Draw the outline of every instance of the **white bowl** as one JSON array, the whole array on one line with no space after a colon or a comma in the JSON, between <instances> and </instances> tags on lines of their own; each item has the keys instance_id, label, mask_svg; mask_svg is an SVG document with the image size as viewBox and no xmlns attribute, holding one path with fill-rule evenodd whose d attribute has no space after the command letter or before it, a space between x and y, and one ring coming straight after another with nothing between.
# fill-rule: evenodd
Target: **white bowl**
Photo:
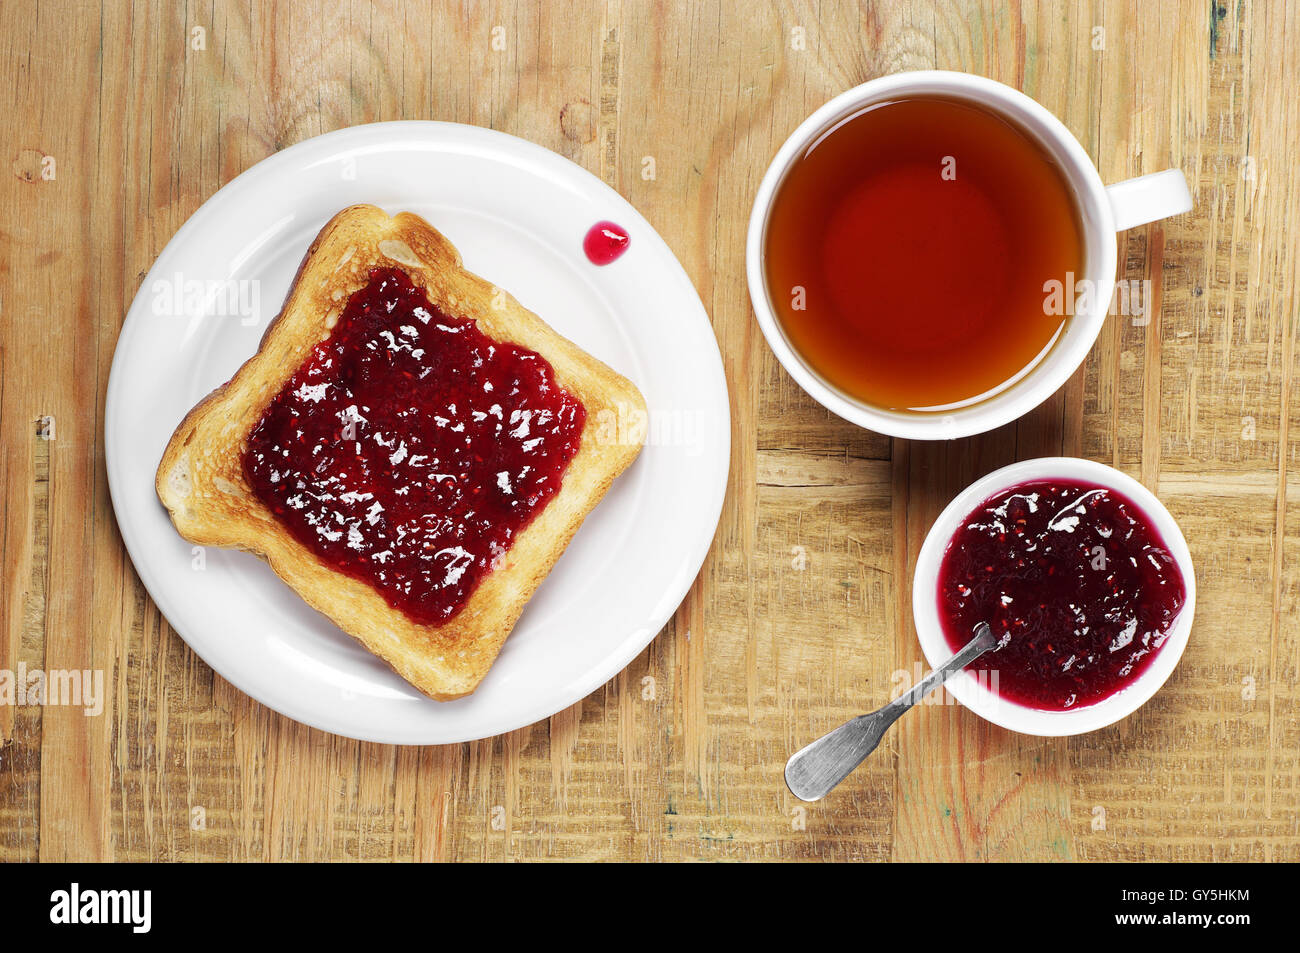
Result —
<instances>
[{"instance_id":1,"label":"white bowl","mask_svg":"<svg viewBox=\"0 0 1300 953\"><path fill-rule=\"evenodd\" d=\"M1126 687L1094 704L1064 711L1035 710L999 696L969 668L953 677L945 687L961 704L995 724L1025 734L1043 736L1067 736L1100 729L1122 720L1150 699L1172 673L1185 649L1193 621L1196 591L1193 565L1187 544L1176 522L1159 500L1139 482L1108 466L1080 458L1048 457L1019 462L995 471L970 485L947 506L930 529L918 556L913 583L913 613L921 648L931 668L937 667L954 654L943 633L938 610L938 575L943 556L965 517L984 501L1006 489L1030 480L1073 479L1114 489L1136 504L1151 522L1179 567L1186 590L1185 602L1164 643L1152 661Z\"/></svg>"}]
</instances>

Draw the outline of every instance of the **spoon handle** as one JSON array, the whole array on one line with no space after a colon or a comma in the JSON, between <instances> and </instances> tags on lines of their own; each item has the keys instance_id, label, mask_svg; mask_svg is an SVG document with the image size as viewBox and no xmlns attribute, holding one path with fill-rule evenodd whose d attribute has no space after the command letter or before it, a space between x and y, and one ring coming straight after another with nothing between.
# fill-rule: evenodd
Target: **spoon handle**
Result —
<instances>
[{"instance_id":1,"label":"spoon handle","mask_svg":"<svg viewBox=\"0 0 1300 953\"><path fill-rule=\"evenodd\" d=\"M795 796L806 801L820 800L860 764L878 745L885 732L898 717L957 672L998 644L986 622L976 628L974 638L942 665L903 695L874 712L856 717L796 752L786 764L785 777L788 787Z\"/></svg>"},{"instance_id":2,"label":"spoon handle","mask_svg":"<svg viewBox=\"0 0 1300 953\"><path fill-rule=\"evenodd\" d=\"M911 707L962 669L997 645L991 629L987 623L981 623L976 627L974 637L961 649L937 669L932 672L911 689L889 704L885 708L899 706L899 714Z\"/></svg>"}]
</instances>

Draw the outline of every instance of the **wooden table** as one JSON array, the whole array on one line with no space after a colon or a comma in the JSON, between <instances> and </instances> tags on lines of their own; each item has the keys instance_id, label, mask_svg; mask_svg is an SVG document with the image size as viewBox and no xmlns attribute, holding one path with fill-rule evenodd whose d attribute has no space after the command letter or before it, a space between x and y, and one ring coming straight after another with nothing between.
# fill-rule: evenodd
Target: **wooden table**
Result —
<instances>
[{"instance_id":1,"label":"wooden table","mask_svg":"<svg viewBox=\"0 0 1300 953\"><path fill-rule=\"evenodd\" d=\"M0 7L0 120L9 172L0 178L0 484L3 488L0 668L102 669L109 698L98 718L64 707L0 706L0 859L1167 859L1300 860L1300 481L1296 335L1300 218L1300 4L1279 2L903 3L472 5L70 3L15 0ZM122 318L146 271L172 234L221 185L281 147L348 124L419 117L480 124L540 142L598 174L642 210L683 262L711 315L726 365L734 416L731 484L716 541L698 581L671 623L627 670L579 705L535 726L479 743L424 749L356 743L300 726L254 703L212 673L168 626L134 574L115 527L104 471L102 404ZM1149 279L1160 308L1148 325L1112 316L1082 371L1045 406L995 433L945 444L892 441L830 417L784 375L757 330L746 292L743 247L750 201L770 157L802 117L835 93L887 72L932 66L982 73L1026 90L1062 118L1111 181L1176 165L1195 192L1195 212L1120 236L1120 279ZM1198 565L1199 602L1193 638L1175 675L1151 703L1117 727L1064 741L1014 736L954 706L926 706L898 725L881 750L828 801L804 807L784 790L780 768L791 750L854 713L877 704L921 661L909 614L910 569L928 524L956 491L982 473L1018 458L1063 452L1108 462L1142 479L1179 518Z\"/></svg>"}]
</instances>

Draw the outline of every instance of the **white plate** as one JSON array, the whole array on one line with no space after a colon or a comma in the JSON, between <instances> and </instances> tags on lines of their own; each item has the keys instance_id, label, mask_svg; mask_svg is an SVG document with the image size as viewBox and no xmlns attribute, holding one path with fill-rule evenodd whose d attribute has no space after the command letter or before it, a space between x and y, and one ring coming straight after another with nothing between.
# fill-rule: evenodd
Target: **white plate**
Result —
<instances>
[{"instance_id":1,"label":"white plate","mask_svg":"<svg viewBox=\"0 0 1300 953\"><path fill-rule=\"evenodd\" d=\"M436 744L471 740L519 728L570 706L613 677L643 650L675 611L703 563L720 515L729 462L729 407L720 354L701 300L671 250L626 200L580 167L538 146L499 132L447 123L403 122L352 127L305 141L266 159L221 189L174 235L145 280L123 324L108 388L105 430L109 484L121 532L140 577L169 622L204 660L235 686L284 715L333 733L387 743ZM593 512L529 604L486 679L473 695L447 704L428 700L300 599L256 557L210 548L201 553L178 536L153 491L154 473L166 442L185 413L254 353L264 329L277 312L311 239L336 211L360 201L421 214L458 246L467 268L508 290L561 333L638 384L650 409L650 437L643 453ZM599 220L617 221L631 234L627 252L610 266L593 267L582 252L583 235ZM219 292L186 307L185 292L198 288Z\"/></svg>"}]
</instances>

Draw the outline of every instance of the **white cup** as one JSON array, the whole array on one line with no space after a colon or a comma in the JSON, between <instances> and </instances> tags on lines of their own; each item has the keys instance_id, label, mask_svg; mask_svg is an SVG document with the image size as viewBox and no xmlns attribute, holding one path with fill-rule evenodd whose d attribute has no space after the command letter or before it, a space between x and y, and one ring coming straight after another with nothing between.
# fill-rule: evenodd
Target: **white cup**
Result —
<instances>
[{"instance_id":1,"label":"white cup","mask_svg":"<svg viewBox=\"0 0 1300 953\"><path fill-rule=\"evenodd\" d=\"M951 439L984 432L1018 418L1054 394L1081 365L1103 325L1114 293L1117 256L1116 232L1191 210L1192 199L1182 172L1175 169L1138 177L1106 187L1088 156L1069 130L1041 104L1011 87L983 77L949 71L920 71L892 74L866 83L833 98L804 121L779 150L759 187L751 215L747 239L747 271L750 296L760 326L772 350L790 375L818 402L845 419L883 434L912 439ZM793 347L774 313L764 267L766 232L773 200L789 169L826 130L869 104L911 96L939 96L972 102L1003 117L1036 139L1060 166L1072 191L1084 232L1084 283L1076 277L1076 287L1088 287L1089 294L1078 299L1065 328L1047 353L1013 382L984 399L943 411L895 410L872 405L845 393L818 374Z\"/></svg>"}]
</instances>

